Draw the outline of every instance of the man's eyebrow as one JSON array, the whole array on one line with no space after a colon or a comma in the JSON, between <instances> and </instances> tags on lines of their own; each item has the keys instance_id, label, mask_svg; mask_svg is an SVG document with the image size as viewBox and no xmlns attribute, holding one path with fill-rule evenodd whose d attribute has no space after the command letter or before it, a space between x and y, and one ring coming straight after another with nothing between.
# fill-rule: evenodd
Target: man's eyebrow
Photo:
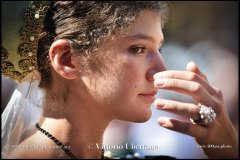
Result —
<instances>
[{"instance_id":1,"label":"man's eyebrow","mask_svg":"<svg viewBox=\"0 0 240 160\"><path fill-rule=\"evenodd\" d=\"M143 34L136 34L138 35L128 36L127 36L123 38L132 39L143 39L148 40L154 42L155 42L155 39L151 36ZM161 39L160 44L163 44L164 43L164 39Z\"/></svg>"}]
</instances>

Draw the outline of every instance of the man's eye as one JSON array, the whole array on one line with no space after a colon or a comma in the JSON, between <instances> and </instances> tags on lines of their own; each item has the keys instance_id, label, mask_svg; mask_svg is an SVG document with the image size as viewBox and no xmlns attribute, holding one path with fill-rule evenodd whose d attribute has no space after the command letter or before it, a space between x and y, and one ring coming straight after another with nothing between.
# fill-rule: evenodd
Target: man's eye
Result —
<instances>
[{"instance_id":1,"label":"man's eye","mask_svg":"<svg viewBox=\"0 0 240 160\"><path fill-rule=\"evenodd\" d=\"M159 53L162 53L162 49L160 47L159 49Z\"/></svg>"},{"instance_id":2,"label":"man's eye","mask_svg":"<svg viewBox=\"0 0 240 160\"><path fill-rule=\"evenodd\" d=\"M129 49L131 53L135 54L139 54L144 53L145 49L145 47L141 46L136 46L132 47Z\"/></svg>"}]
</instances>

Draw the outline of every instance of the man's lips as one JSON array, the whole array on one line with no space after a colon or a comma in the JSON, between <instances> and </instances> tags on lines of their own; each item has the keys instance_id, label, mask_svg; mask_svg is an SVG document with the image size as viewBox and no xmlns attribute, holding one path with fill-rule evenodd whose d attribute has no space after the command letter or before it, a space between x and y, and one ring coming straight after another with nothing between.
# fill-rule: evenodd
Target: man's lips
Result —
<instances>
[{"instance_id":1,"label":"man's lips","mask_svg":"<svg viewBox=\"0 0 240 160\"><path fill-rule=\"evenodd\" d=\"M149 96L155 96L157 93L157 91L149 91L151 92L141 93L138 95Z\"/></svg>"},{"instance_id":2,"label":"man's lips","mask_svg":"<svg viewBox=\"0 0 240 160\"><path fill-rule=\"evenodd\" d=\"M155 97L155 95L158 93L155 91L150 91L152 92L140 93L139 96L140 96L148 99L152 101L154 101Z\"/></svg>"}]
</instances>

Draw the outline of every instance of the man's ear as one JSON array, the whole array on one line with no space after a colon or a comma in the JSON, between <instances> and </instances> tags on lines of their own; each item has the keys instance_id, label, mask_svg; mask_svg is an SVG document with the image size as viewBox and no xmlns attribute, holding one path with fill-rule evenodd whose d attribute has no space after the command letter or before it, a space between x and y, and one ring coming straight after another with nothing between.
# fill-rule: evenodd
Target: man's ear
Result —
<instances>
[{"instance_id":1,"label":"man's ear","mask_svg":"<svg viewBox=\"0 0 240 160\"><path fill-rule=\"evenodd\" d=\"M71 49L69 41L60 39L52 43L49 52L50 59L52 66L57 73L63 77L67 79L73 79L77 78L77 70L75 57L73 55L71 51Z\"/></svg>"}]
</instances>

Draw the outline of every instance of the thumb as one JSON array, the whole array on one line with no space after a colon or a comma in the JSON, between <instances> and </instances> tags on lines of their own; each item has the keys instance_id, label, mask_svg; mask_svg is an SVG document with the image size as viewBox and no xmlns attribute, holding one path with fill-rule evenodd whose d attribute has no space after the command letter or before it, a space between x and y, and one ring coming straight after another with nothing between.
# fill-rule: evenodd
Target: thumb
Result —
<instances>
[{"instance_id":1,"label":"thumb","mask_svg":"<svg viewBox=\"0 0 240 160\"><path fill-rule=\"evenodd\" d=\"M202 73L196 64L192 61L188 63L186 67L186 70L192 72L196 73L198 75L204 79L208 81L206 76Z\"/></svg>"}]
</instances>

